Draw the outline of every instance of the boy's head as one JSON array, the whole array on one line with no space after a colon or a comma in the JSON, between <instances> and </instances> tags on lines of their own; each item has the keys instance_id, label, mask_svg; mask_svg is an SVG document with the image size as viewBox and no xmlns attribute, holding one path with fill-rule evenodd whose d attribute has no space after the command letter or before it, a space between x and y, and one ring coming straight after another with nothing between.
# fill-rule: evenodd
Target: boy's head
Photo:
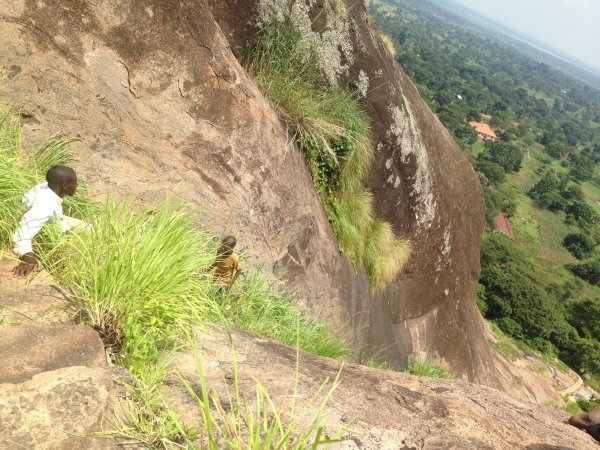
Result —
<instances>
[{"instance_id":1,"label":"boy's head","mask_svg":"<svg viewBox=\"0 0 600 450\"><path fill-rule=\"evenodd\" d=\"M228 235L222 239L221 245L218 253L224 257L229 257L233 252L234 247L235 247L237 242L235 237L231 235Z\"/></svg>"},{"instance_id":2,"label":"boy's head","mask_svg":"<svg viewBox=\"0 0 600 450\"><path fill-rule=\"evenodd\" d=\"M74 195L78 185L77 177L75 172L71 167L60 166L55 166L49 169L46 175L46 180L49 186L55 193L61 197L70 196Z\"/></svg>"}]
</instances>

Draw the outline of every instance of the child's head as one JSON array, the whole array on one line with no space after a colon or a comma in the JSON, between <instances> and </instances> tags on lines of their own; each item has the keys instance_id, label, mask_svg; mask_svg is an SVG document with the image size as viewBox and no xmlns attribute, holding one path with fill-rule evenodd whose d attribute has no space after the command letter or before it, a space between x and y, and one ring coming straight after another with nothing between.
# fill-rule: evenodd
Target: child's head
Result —
<instances>
[{"instance_id":1,"label":"child's head","mask_svg":"<svg viewBox=\"0 0 600 450\"><path fill-rule=\"evenodd\" d=\"M234 247L235 247L237 242L235 237L231 235L228 235L222 239L222 241L218 252L220 256L225 258L230 256L233 252Z\"/></svg>"}]
</instances>

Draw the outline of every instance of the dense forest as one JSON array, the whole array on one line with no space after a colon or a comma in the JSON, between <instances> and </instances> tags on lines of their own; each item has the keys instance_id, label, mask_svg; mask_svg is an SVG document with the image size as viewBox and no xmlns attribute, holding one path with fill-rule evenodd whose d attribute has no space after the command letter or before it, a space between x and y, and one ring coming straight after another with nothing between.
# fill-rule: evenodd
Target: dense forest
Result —
<instances>
[{"instance_id":1,"label":"dense forest","mask_svg":"<svg viewBox=\"0 0 600 450\"><path fill-rule=\"evenodd\" d=\"M481 180L487 209L487 228L482 241L478 304L485 317L528 349L550 357L558 356L578 372L600 377L600 253L597 246L600 240L600 90L535 57L535 51L521 52L522 43L509 44L510 38L497 39L495 34L432 2L412 0L372 0L369 4L371 19L385 37L391 38L398 61L417 86L422 96L469 157ZM496 133L497 140L481 141L469 121L484 122ZM507 235L498 232L496 225L499 216L510 220L513 230Z\"/></svg>"}]
</instances>

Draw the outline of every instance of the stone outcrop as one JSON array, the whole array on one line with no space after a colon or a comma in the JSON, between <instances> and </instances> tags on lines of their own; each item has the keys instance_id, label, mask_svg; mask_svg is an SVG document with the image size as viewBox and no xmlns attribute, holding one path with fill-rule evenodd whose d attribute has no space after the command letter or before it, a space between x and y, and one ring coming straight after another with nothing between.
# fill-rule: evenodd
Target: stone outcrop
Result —
<instances>
[{"instance_id":1,"label":"stone outcrop","mask_svg":"<svg viewBox=\"0 0 600 450\"><path fill-rule=\"evenodd\" d=\"M598 445L592 437L568 424L569 415L563 411L519 401L497 390L465 382L434 379L346 364L342 369L340 383L331 397L326 410L328 436L334 436L341 427L349 427L345 442L334 445L334 449L388 450L407 449L485 449L572 450L597 449ZM240 396L253 406L256 392L255 379L259 380L285 418L291 401L295 396L295 418L301 425L312 418L316 407L310 403L324 380L334 380L340 368L340 362L301 352L297 362L295 349L273 341L234 330L232 334L237 362L237 374ZM225 411L230 411L227 392L233 395L232 346L224 330L216 327L212 332L198 334L198 349L210 387L219 397ZM174 377L167 393L171 404L191 424L198 422L200 411L196 402ZM179 354L173 366L188 381L195 392L200 392L199 379L193 354ZM293 390L297 370L298 390Z\"/></svg>"},{"instance_id":2,"label":"stone outcrop","mask_svg":"<svg viewBox=\"0 0 600 450\"><path fill-rule=\"evenodd\" d=\"M257 0L222 1L218 0L147 1L111 0L6 0L0 3L0 103L13 104L25 123L24 138L31 142L53 133L79 138L74 145L79 161L76 166L94 193L130 196L145 204L164 197L170 191L201 210L198 221L217 231L236 234L241 247L248 248L265 270L276 275L290 289L297 290L302 307L347 335L358 354L377 352L400 369L409 357L435 360L469 380L500 388L529 399L536 399L525 386L515 385L509 364L494 355L485 340L482 320L474 302L475 288L479 273L479 241L483 226L483 201L478 181L466 158L369 27L364 3L348 2L354 60L345 82L367 77L371 86L365 100L373 122L377 154L367 183L374 194L377 214L391 222L395 231L413 241L414 254L406 270L383 292L373 296L364 271L355 269L341 254L302 157L271 107L235 58L255 35ZM316 1L313 14L323 5Z\"/></svg>"},{"instance_id":3,"label":"stone outcrop","mask_svg":"<svg viewBox=\"0 0 600 450\"><path fill-rule=\"evenodd\" d=\"M46 284L49 275L42 273L27 286L24 280L17 280L10 275L10 270L15 264L13 260L0 259L0 353L2 360L0 367L0 450L29 449L106 449L115 447L115 441L93 435L107 429L117 402L113 369L107 361L103 344L95 331L85 325L72 325L68 323L69 315L62 312L63 298L57 290Z\"/></svg>"},{"instance_id":4,"label":"stone outcrop","mask_svg":"<svg viewBox=\"0 0 600 450\"><path fill-rule=\"evenodd\" d=\"M10 450L15 449L103 449L114 448L115 444L107 438L92 437L93 433L102 431L102 425L109 412L107 408L115 398L110 372L102 367L69 366L53 370L40 372L18 383L0 383L0 449Z\"/></svg>"},{"instance_id":5,"label":"stone outcrop","mask_svg":"<svg viewBox=\"0 0 600 450\"><path fill-rule=\"evenodd\" d=\"M113 414L116 398L112 372L106 360L102 343L94 330L84 326L48 326L0 325L0 352L3 362L0 372L0 449L93 449L114 448L114 441L94 437L94 433L107 430L103 426Z\"/></svg>"}]
</instances>

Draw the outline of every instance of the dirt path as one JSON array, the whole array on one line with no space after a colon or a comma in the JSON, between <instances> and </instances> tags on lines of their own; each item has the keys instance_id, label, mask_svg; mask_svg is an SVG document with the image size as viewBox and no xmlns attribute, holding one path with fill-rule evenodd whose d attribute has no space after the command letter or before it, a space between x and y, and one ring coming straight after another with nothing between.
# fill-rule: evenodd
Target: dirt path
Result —
<instances>
[{"instance_id":1,"label":"dirt path","mask_svg":"<svg viewBox=\"0 0 600 450\"><path fill-rule=\"evenodd\" d=\"M499 213L495 220L496 228L501 232L514 239L515 237L514 231L511 223L504 213Z\"/></svg>"}]
</instances>

